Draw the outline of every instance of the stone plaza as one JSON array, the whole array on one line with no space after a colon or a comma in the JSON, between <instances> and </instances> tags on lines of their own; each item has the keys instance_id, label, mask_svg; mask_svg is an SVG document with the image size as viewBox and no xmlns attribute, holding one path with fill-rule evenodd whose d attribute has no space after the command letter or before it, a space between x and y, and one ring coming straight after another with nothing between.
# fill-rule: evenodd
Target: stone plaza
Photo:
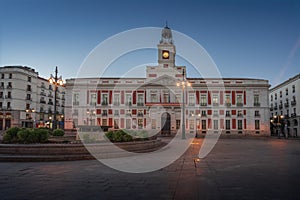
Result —
<instances>
[{"instance_id":1,"label":"stone plaza","mask_svg":"<svg viewBox=\"0 0 300 200\"><path fill-rule=\"evenodd\" d=\"M133 174L120 172L112 169L95 160L82 161L46 162L0 162L0 186L1 200L12 199L231 199L299 199L300 171L300 148L299 144L300 140L267 138L220 139L210 154L198 162L194 162L203 140L196 138L183 156L169 166L157 171L149 173Z\"/></svg>"}]
</instances>

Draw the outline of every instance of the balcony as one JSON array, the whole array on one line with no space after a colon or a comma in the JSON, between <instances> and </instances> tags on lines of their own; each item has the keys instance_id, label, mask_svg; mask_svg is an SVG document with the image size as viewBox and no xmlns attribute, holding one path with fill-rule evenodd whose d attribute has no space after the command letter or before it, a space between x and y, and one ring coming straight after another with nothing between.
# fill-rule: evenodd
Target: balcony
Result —
<instances>
[{"instance_id":1,"label":"balcony","mask_svg":"<svg viewBox=\"0 0 300 200\"><path fill-rule=\"evenodd\" d=\"M289 103L288 102L284 104L285 108L288 108L289 107Z\"/></svg>"},{"instance_id":2,"label":"balcony","mask_svg":"<svg viewBox=\"0 0 300 200\"><path fill-rule=\"evenodd\" d=\"M107 100L106 102L102 102L101 105L105 106L109 105L108 104Z\"/></svg>"},{"instance_id":3,"label":"balcony","mask_svg":"<svg viewBox=\"0 0 300 200\"><path fill-rule=\"evenodd\" d=\"M208 115L206 113L202 113L201 115L202 117L206 117Z\"/></svg>"},{"instance_id":4,"label":"balcony","mask_svg":"<svg viewBox=\"0 0 300 200\"><path fill-rule=\"evenodd\" d=\"M26 97L25 100L30 101L32 101L32 98L28 97Z\"/></svg>"},{"instance_id":5,"label":"balcony","mask_svg":"<svg viewBox=\"0 0 300 200\"><path fill-rule=\"evenodd\" d=\"M107 116L107 113L102 113L102 116Z\"/></svg>"},{"instance_id":6,"label":"balcony","mask_svg":"<svg viewBox=\"0 0 300 200\"><path fill-rule=\"evenodd\" d=\"M226 114L225 117L231 117L231 114Z\"/></svg>"},{"instance_id":7,"label":"balcony","mask_svg":"<svg viewBox=\"0 0 300 200\"><path fill-rule=\"evenodd\" d=\"M45 92L41 92L40 95L42 96L46 96L46 93Z\"/></svg>"},{"instance_id":8,"label":"balcony","mask_svg":"<svg viewBox=\"0 0 300 200\"><path fill-rule=\"evenodd\" d=\"M243 103L239 102L235 105L238 107L242 107L243 105Z\"/></svg>"},{"instance_id":9,"label":"balcony","mask_svg":"<svg viewBox=\"0 0 300 200\"><path fill-rule=\"evenodd\" d=\"M28 89L25 91L30 92L33 90L31 88L26 88Z\"/></svg>"},{"instance_id":10,"label":"balcony","mask_svg":"<svg viewBox=\"0 0 300 200\"><path fill-rule=\"evenodd\" d=\"M48 97L53 98L53 95L52 94L48 94Z\"/></svg>"},{"instance_id":11,"label":"balcony","mask_svg":"<svg viewBox=\"0 0 300 200\"><path fill-rule=\"evenodd\" d=\"M91 107L92 106L96 106L96 102L90 102Z\"/></svg>"},{"instance_id":12,"label":"balcony","mask_svg":"<svg viewBox=\"0 0 300 200\"><path fill-rule=\"evenodd\" d=\"M118 117L119 115L119 113L114 113L114 116Z\"/></svg>"},{"instance_id":13,"label":"balcony","mask_svg":"<svg viewBox=\"0 0 300 200\"><path fill-rule=\"evenodd\" d=\"M204 102L200 103L200 106L207 106L207 103L202 103Z\"/></svg>"},{"instance_id":14,"label":"balcony","mask_svg":"<svg viewBox=\"0 0 300 200\"><path fill-rule=\"evenodd\" d=\"M12 85L7 85L6 89L7 88L8 89L12 89Z\"/></svg>"},{"instance_id":15,"label":"balcony","mask_svg":"<svg viewBox=\"0 0 300 200\"><path fill-rule=\"evenodd\" d=\"M115 106L119 106L120 104L120 102L114 102L113 105Z\"/></svg>"},{"instance_id":16,"label":"balcony","mask_svg":"<svg viewBox=\"0 0 300 200\"><path fill-rule=\"evenodd\" d=\"M45 104L46 104L46 101L44 100L40 100L40 103Z\"/></svg>"},{"instance_id":17,"label":"balcony","mask_svg":"<svg viewBox=\"0 0 300 200\"><path fill-rule=\"evenodd\" d=\"M243 117L243 114L237 114L237 117Z\"/></svg>"},{"instance_id":18,"label":"balcony","mask_svg":"<svg viewBox=\"0 0 300 200\"><path fill-rule=\"evenodd\" d=\"M260 103L258 102L254 102L254 106L259 107L260 107Z\"/></svg>"},{"instance_id":19,"label":"balcony","mask_svg":"<svg viewBox=\"0 0 300 200\"><path fill-rule=\"evenodd\" d=\"M296 117L296 113L292 113L291 116L292 117Z\"/></svg>"},{"instance_id":20,"label":"balcony","mask_svg":"<svg viewBox=\"0 0 300 200\"><path fill-rule=\"evenodd\" d=\"M53 102L49 101L48 104L49 105L53 105Z\"/></svg>"},{"instance_id":21,"label":"balcony","mask_svg":"<svg viewBox=\"0 0 300 200\"><path fill-rule=\"evenodd\" d=\"M127 106L131 106L132 104L132 102L125 102L126 107Z\"/></svg>"},{"instance_id":22,"label":"balcony","mask_svg":"<svg viewBox=\"0 0 300 200\"><path fill-rule=\"evenodd\" d=\"M291 106L295 106L296 105L296 101L294 100L295 101L291 101Z\"/></svg>"},{"instance_id":23,"label":"balcony","mask_svg":"<svg viewBox=\"0 0 300 200\"><path fill-rule=\"evenodd\" d=\"M78 101L74 101L73 104L73 106L78 106L79 104L79 102Z\"/></svg>"},{"instance_id":24,"label":"balcony","mask_svg":"<svg viewBox=\"0 0 300 200\"><path fill-rule=\"evenodd\" d=\"M139 102L138 101L137 106L144 106L144 103L143 102Z\"/></svg>"},{"instance_id":25,"label":"balcony","mask_svg":"<svg viewBox=\"0 0 300 200\"><path fill-rule=\"evenodd\" d=\"M279 106L279 109L282 109L283 107L283 105L281 103Z\"/></svg>"},{"instance_id":26,"label":"balcony","mask_svg":"<svg viewBox=\"0 0 300 200\"><path fill-rule=\"evenodd\" d=\"M143 113L138 113L137 116L139 117L143 117Z\"/></svg>"},{"instance_id":27,"label":"balcony","mask_svg":"<svg viewBox=\"0 0 300 200\"><path fill-rule=\"evenodd\" d=\"M225 103L226 108L227 107L230 107L231 105L231 103Z\"/></svg>"},{"instance_id":28,"label":"balcony","mask_svg":"<svg viewBox=\"0 0 300 200\"><path fill-rule=\"evenodd\" d=\"M6 95L5 98L7 99L11 99L13 97L10 95Z\"/></svg>"},{"instance_id":29,"label":"balcony","mask_svg":"<svg viewBox=\"0 0 300 200\"><path fill-rule=\"evenodd\" d=\"M274 110L277 110L278 108L278 106L276 104L274 107Z\"/></svg>"},{"instance_id":30,"label":"balcony","mask_svg":"<svg viewBox=\"0 0 300 200\"><path fill-rule=\"evenodd\" d=\"M275 109L272 107L270 107L270 111L273 111Z\"/></svg>"},{"instance_id":31,"label":"balcony","mask_svg":"<svg viewBox=\"0 0 300 200\"><path fill-rule=\"evenodd\" d=\"M219 103L215 103L214 101L213 106L219 106Z\"/></svg>"},{"instance_id":32,"label":"balcony","mask_svg":"<svg viewBox=\"0 0 300 200\"><path fill-rule=\"evenodd\" d=\"M195 103L190 103L187 105L191 106L195 106Z\"/></svg>"},{"instance_id":33,"label":"balcony","mask_svg":"<svg viewBox=\"0 0 300 200\"><path fill-rule=\"evenodd\" d=\"M259 117L262 116L258 113L259 114L255 114L255 117Z\"/></svg>"}]
</instances>

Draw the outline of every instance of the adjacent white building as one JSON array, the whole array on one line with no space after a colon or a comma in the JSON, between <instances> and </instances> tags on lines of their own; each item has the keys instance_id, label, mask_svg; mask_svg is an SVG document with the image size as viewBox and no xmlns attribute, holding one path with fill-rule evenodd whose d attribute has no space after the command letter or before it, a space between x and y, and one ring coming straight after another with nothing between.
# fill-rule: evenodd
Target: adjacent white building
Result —
<instances>
[{"instance_id":1,"label":"adjacent white building","mask_svg":"<svg viewBox=\"0 0 300 200\"><path fill-rule=\"evenodd\" d=\"M5 130L8 128L16 126L21 127L50 126L53 119L54 107L54 86L49 83L47 79L40 77L34 69L23 66L5 66L0 68L0 130ZM57 118L61 127L63 127L65 92L64 86L58 86L57 95Z\"/></svg>"},{"instance_id":2,"label":"adjacent white building","mask_svg":"<svg viewBox=\"0 0 300 200\"><path fill-rule=\"evenodd\" d=\"M146 78L75 78L66 80L66 104L65 113L66 127L70 128L82 125L105 126L112 127L116 129L143 129L154 130L162 134L175 132L181 128L182 118L182 88L175 86L184 78L192 85L186 88L184 92L185 97L186 127L187 132L191 134L205 134L209 131L214 131L221 130L223 134L234 135L245 135L270 136L268 94L269 84L267 80L242 78L210 78L206 79L200 78L186 78L185 70L186 66L175 66L175 59L176 51L173 42L171 28L165 27L162 31L161 39L158 45L158 66L146 66Z\"/></svg>"},{"instance_id":3,"label":"adjacent white building","mask_svg":"<svg viewBox=\"0 0 300 200\"><path fill-rule=\"evenodd\" d=\"M300 113L300 104L296 102L300 101L300 73L284 82L270 89L269 98L270 104L269 102L270 108L270 118L276 127L279 117L283 120L279 120L283 125L287 125L285 130L289 136L293 136L298 137L300 129L299 123Z\"/></svg>"}]
</instances>

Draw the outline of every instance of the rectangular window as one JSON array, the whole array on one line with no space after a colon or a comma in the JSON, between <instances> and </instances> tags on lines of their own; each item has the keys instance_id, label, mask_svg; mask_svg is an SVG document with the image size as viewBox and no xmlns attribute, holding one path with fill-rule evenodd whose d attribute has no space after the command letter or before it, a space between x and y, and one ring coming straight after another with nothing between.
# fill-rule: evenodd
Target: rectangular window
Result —
<instances>
[{"instance_id":1,"label":"rectangular window","mask_svg":"<svg viewBox=\"0 0 300 200\"><path fill-rule=\"evenodd\" d=\"M138 119L138 129L142 129L143 127L143 119Z\"/></svg>"},{"instance_id":2,"label":"rectangular window","mask_svg":"<svg viewBox=\"0 0 300 200\"><path fill-rule=\"evenodd\" d=\"M295 93L295 85L293 85L292 88L292 92Z\"/></svg>"},{"instance_id":3,"label":"rectangular window","mask_svg":"<svg viewBox=\"0 0 300 200\"><path fill-rule=\"evenodd\" d=\"M101 96L102 101L102 105L108 105L108 94L102 94L102 98Z\"/></svg>"},{"instance_id":4,"label":"rectangular window","mask_svg":"<svg viewBox=\"0 0 300 200\"><path fill-rule=\"evenodd\" d=\"M114 97L114 105L116 105L116 106L120 105L120 94L116 94L115 92Z\"/></svg>"},{"instance_id":5,"label":"rectangular window","mask_svg":"<svg viewBox=\"0 0 300 200\"><path fill-rule=\"evenodd\" d=\"M226 117L230 117L231 115L229 110L226 110L226 114L225 115Z\"/></svg>"},{"instance_id":6,"label":"rectangular window","mask_svg":"<svg viewBox=\"0 0 300 200\"><path fill-rule=\"evenodd\" d=\"M213 104L214 106L218 106L219 104L219 99L217 94L213 94Z\"/></svg>"},{"instance_id":7,"label":"rectangular window","mask_svg":"<svg viewBox=\"0 0 300 200\"><path fill-rule=\"evenodd\" d=\"M144 95L142 94L138 94L137 103L138 106L143 106L144 104Z\"/></svg>"},{"instance_id":8,"label":"rectangular window","mask_svg":"<svg viewBox=\"0 0 300 200\"><path fill-rule=\"evenodd\" d=\"M259 120L255 120L255 130L259 130L260 128L260 121Z\"/></svg>"},{"instance_id":9,"label":"rectangular window","mask_svg":"<svg viewBox=\"0 0 300 200\"><path fill-rule=\"evenodd\" d=\"M255 110L255 115L256 117L260 116L260 115L258 110Z\"/></svg>"},{"instance_id":10,"label":"rectangular window","mask_svg":"<svg viewBox=\"0 0 300 200\"><path fill-rule=\"evenodd\" d=\"M286 88L286 95L288 95L288 88Z\"/></svg>"},{"instance_id":11,"label":"rectangular window","mask_svg":"<svg viewBox=\"0 0 300 200\"><path fill-rule=\"evenodd\" d=\"M243 104L243 99L241 94L238 94L237 97L237 106L242 106Z\"/></svg>"},{"instance_id":12,"label":"rectangular window","mask_svg":"<svg viewBox=\"0 0 300 200\"><path fill-rule=\"evenodd\" d=\"M102 126L107 126L107 119L102 119Z\"/></svg>"},{"instance_id":13,"label":"rectangular window","mask_svg":"<svg viewBox=\"0 0 300 200\"><path fill-rule=\"evenodd\" d=\"M10 73L9 75L9 79L12 79L12 74Z\"/></svg>"},{"instance_id":14,"label":"rectangular window","mask_svg":"<svg viewBox=\"0 0 300 200\"><path fill-rule=\"evenodd\" d=\"M259 99L259 95L255 94L254 97L254 106L260 106Z\"/></svg>"},{"instance_id":15,"label":"rectangular window","mask_svg":"<svg viewBox=\"0 0 300 200\"><path fill-rule=\"evenodd\" d=\"M219 126L218 125L218 120L213 120L213 127L216 131L217 130Z\"/></svg>"},{"instance_id":16,"label":"rectangular window","mask_svg":"<svg viewBox=\"0 0 300 200\"><path fill-rule=\"evenodd\" d=\"M143 115L144 111L142 110L138 110L137 116L139 117L143 117Z\"/></svg>"},{"instance_id":17,"label":"rectangular window","mask_svg":"<svg viewBox=\"0 0 300 200\"><path fill-rule=\"evenodd\" d=\"M114 119L114 129L119 129L119 119Z\"/></svg>"},{"instance_id":18,"label":"rectangular window","mask_svg":"<svg viewBox=\"0 0 300 200\"><path fill-rule=\"evenodd\" d=\"M227 106L231 106L231 95L230 94L226 94L225 97L225 105Z\"/></svg>"},{"instance_id":19,"label":"rectangular window","mask_svg":"<svg viewBox=\"0 0 300 200\"><path fill-rule=\"evenodd\" d=\"M114 110L114 116L119 116L119 110Z\"/></svg>"},{"instance_id":20,"label":"rectangular window","mask_svg":"<svg viewBox=\"0 0 300 200\"><path fill-rule=\"evenodd\" d=\"M200 98L200 105L203 106L207 106L207 96L205 95L201 95Z\"/></svg>"},{"instance_id":21,"label":"rectangular window","mask_svg":"<svg viewBox=\"0 0 300 200\"><path fill-rule=\"evenodd\" d=\"M27 85L27 91L31 91L31 85Z\"/></svg>"},{"instance_id":22,"label":"rectangular window","mask_svg":"<svg viewBox=\"0 0 300 200\"><path fill-rule=\"evenodd\" d=\"M90 97L91 101L90 99L90 105L96 105L96 93L92 93Z\"/></svg>"},{"instance_id":23,"label":"rectangular window","mask_svg":"<svg viewBox=\"0 0 300 200\"><path fill-rule=\"evenodd\" d=\"M205 117L206 115L206 110L202 110L201 112L201 116Z\"/></svg>"},{"instance_id":24,"label":"rectangular window","mask_svg":"<svg viewBox=\"0 0 300 200\"><path fill-rule=\"evenodd\" d=\"M213 113L214 118L215 117L219 116L219 111L218 110L214 110Z\"/></svg>"},{"instance_id":25,"label":"rectangular window","mask_svg":"<svg viewBox=\"0 0 300 200\"><path fill-rule=\"evenodd\" d=\"M242 124L243 123L242 120L237 120L238 126L238 130L242 130L243 127Z\"/></svg>"},{"instance_id":26,"label":"rectangular window","mask_svg":"<svg viewBox=\"0 0 300 200\"><path fill-rule=\"evenodd\" d=\"M194 130L194 120L189 120L189 124L190 130Z\"/></svg>"},{"instance_id":27,"label":"rectangular window","mask_svg":"<svg viewBox=\"0 0 300 200\"><path fill-rule=\"evenodd\" d=\"M151 94L151 102L157 102L157 94Z\"/></svg>"},{"instance_id":28,"label":"rectangular window","mask_svg":"<svg viewBox=\"0 0 300 200\"><path fill-rule=\"evenodd\" d=\"M129 109L127 110L126 111L126 116L131 116L131 110Z\"/></svg>"},{"instance_id":29,"label":"rectangular window","mask_svg":"<svg viewBox=\"0 0 300 200\"><path fill-rule=\"evenodd\" d=\"M5 74L1 74L1 79L4 79L5 78Z\"/></svg>"},{"instance_id":30,"label":"rectangular window","mask_svg":"<svg viewBox=\"0 0 300 200\"><path fill-rule=\"evenodd\" d=\"M231 126L230 128L230 120L225 120L225 128L226 130L230 130Z\"/></svg>"},{"instance_id":31,"label":"rectangular window","mask_svg":"<svg viewBox=\"0 0 300 200\"><path fill-rule=\"evenodd\" d=\"M107 116L107 112L108 114L107 110L102 110L102 116Z\"/></svg>"},{"instance_id":32,"label":"rectangular window","mask_svg":"<svg viewBox=\"0 0 300 200\"><path fill-rule=\"evenodd\" d=\"M32 77L28 76L28 82L31 82L31 78Z\"/></svg>"},{"instance_id":33,"label":"rectangular window","mask_svg":"<svg viewBox=\"0 0 300 200\"><path fill-rule=\"evenodd\" d=\"M237 112L237 116L240 117L244 116L243 115L242 110L238 110Z\"/></svg>"},{"instance_id":34,"label":"rectangular window","mask_svg":"<svg viewBox=\"0 0 300 200\"><path fill-rule=\"evenodd\" d=\"M202 129L202 130L206 130L206 120L202 120L201 122L202 126L201 125Z\"/></svg>"},{"instance_id":35,"label":"rectangular window","mask_svg":"<svg viewBox=\"0 0 300 200\"><path fill-rule=\"evenodd\" d=\"M163 102L165 103L169 103L170 102L169 99L169 93L164 93L163 96Z\"/></svg>"},{"instance_id":36,"label":"rectangular window","mask_svg":"<svg viewBox=\"0 0 300 200\"><path fill-rule=\"evenodd\" d=\"M194 106L195 104L195 95L193 94L189 94L188 98L189 104L189 106Z\"/></svg>"},{"instance_id":37,"label":"rectangular window","mask_svg":"<svg viewBox=\"0 0 300 200\"><path fill-rule=\"evenodd\" d=\"M79 105L79 94L77 93L78 94L73 94L73 105Z\"/></svg>"}]
</instances>

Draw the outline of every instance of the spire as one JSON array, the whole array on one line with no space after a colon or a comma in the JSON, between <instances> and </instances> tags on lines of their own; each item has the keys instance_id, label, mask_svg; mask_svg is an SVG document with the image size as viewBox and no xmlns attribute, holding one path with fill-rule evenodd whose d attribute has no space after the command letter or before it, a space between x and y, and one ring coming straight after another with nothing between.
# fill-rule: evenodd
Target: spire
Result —
<instances>
[{"instance_id":1,"label":"spire","mask_svg":"<svg viewBox=\"0 0 300 200\"><path fill-rule=\"evenodd\" d=\"M163 44L161 43L168 44L173 44L172 36L172 32L170 28L168 27L168 23L166 20L166 25L162 30L160 43Z\"/></svg>"}]
</instances>

